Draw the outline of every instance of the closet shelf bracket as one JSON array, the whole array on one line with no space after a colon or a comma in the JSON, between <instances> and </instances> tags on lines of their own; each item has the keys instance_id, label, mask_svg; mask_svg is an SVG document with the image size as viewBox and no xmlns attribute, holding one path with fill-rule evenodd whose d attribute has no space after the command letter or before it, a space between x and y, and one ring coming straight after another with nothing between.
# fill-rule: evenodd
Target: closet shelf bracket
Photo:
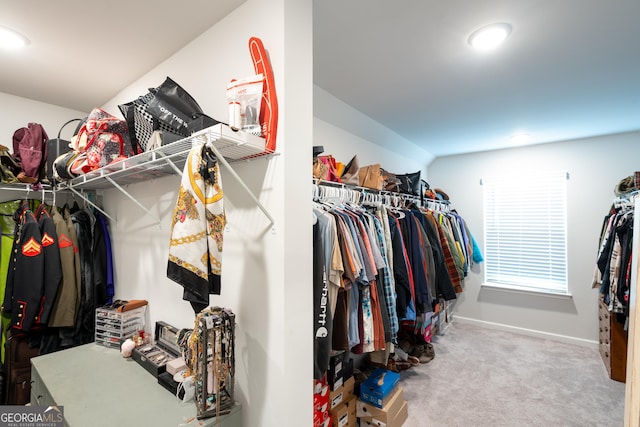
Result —
<instances>
[{"instance_id":1,"label":"closet shelf bracket","mask_svg":"<svg viewBox=\"0 0 640 427\"><path fill-rule=\"evenodd\" d=\"M126 196L131 200L143 210L158 223L161 223L160 219L156 216L148 209L143 205L134 197L121 186L110 177L108 176L103 177L111 183L113 187L117 188L120 192Z\"/></svg>"},{"instance_id":2,"label":"closet shelf bracket","mask_svg":"<svg viewBox=\"0 0 640 427\"><path fill-rule=\"evenodd\" d=\"M242 179L216 147L215 144L209 144L211 148L214 152L218 160L236 180L245 191L252 199L267 218L270 222L271 228L272 233L276 233L275 223L274 219L268 211Z\"/></svg>"},{"instance_id":3,"label":"closet shelf bracket","mask_svg":"<svg viewBox=\"0 0 640 427\"><path fill-rule=\"evenodd\" d=\"M79 197L92 207L100 212L112 222L115 223L117 222L108 214L102 209L94 203L89 198L85 197L82 193L78 191L74 188L72 187L67 188L73 193Z\"/></svg>"}]
</instances>

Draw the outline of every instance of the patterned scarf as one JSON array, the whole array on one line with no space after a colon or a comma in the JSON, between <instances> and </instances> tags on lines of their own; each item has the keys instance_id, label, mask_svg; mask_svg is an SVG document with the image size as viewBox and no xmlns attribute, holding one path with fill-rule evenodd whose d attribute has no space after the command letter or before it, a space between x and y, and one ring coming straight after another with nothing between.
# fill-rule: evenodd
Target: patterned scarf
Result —
<instances>
[{"instance_id":1,"label":"patterned scarf","mask_svg":"<svg viewBox=\"0 0 640 427\"><path fill-rule=\"evenodd\" d=\"M192 147L185 163L177 202L173 213L167 273L167 277L184 287L183 299L191 302L195 311L209 305L209 294L220 294L220 278L222 263L221 257L223 242L223 233L226 221L223 205L223 193L217 158L210 148L205 144Z\"/></svg>"}]
</instances>

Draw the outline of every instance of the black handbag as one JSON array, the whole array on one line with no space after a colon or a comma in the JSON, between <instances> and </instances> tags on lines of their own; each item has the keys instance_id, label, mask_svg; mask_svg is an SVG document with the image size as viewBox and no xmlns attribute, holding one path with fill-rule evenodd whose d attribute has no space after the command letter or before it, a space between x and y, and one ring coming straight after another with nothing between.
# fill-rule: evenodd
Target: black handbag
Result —
<instances>
[{"instance_id":1,"label":"black handbag","mask_svg":"<svg viewBox=\"0 0 640 427\"><path fill-rule=\"evenodd\" d=\"M149 102L147 112L157 119L162 123L166 124L177 133L187 137L194 131L190 128L189 123L204 113L193 97L177 83L168 76L163 83L158 87L153 98Z\"/></svg>"},{"instance_id":2,"label":"black handbag","mask_svg":"<svg viewBox=\"0 0 640 427\"><path fill-rule=\"evenodd\" d=\"M400 175L396 175L396 177L400 182L399 187L399 191L403 193L411 194L416 195L420 195L421 171L418 171L414 173L409 173Z\"/></svg>"},{"instance_id":3,"label":"black handbag","mask_svg":"<svg viewBox=\"0 0 640 427\"><path fill-rule=\"evenodd\" d=\"M170 127L161 123L147 112L148 104L154 96L155 89L150 89L148 93L128 103L117 105L124 118L130 131L130 138L134 154L138 154L146 151L147 143L155 131L161 131L165 133L172 133L177 134Z\"/></svg>"},{"instance_id":4,"label":"black handbag","mask_svg":"<svg viewBox=\"0 0 640 427\"><path fill-rule=\"evenodd\" d=\"M148 93L130 102L118 106L127 123L129 129L134 129L131 136L135 152L140 153L146 151L146 146L154 131L160 131L186 137L195 132L214 125L220 122L206 115L192 96L177 83L168 76L163 83L156 88L151 88Z\"/></svg>"}]
</instances>

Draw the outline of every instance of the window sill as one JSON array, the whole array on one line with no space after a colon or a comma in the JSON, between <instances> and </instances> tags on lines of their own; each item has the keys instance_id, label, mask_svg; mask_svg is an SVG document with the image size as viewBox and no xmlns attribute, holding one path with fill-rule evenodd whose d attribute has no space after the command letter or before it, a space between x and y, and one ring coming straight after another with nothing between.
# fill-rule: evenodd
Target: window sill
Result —
<instances>
[{"instance_id":1,"label":"window sill","mask_svg":"<svg viewBox=\"0 0 640 427\"><path fill-rule=\"evenodd\" d=\"M503 291L511 293L523 294L528 295L532 295L555 298L564 299L571 299L573 298L571 293L558 293L548 292L537 290L530 290L511 286L507 285L501 285L481 283L481 288L485 288L492 291Z\"/></svg>"}]
</instances>

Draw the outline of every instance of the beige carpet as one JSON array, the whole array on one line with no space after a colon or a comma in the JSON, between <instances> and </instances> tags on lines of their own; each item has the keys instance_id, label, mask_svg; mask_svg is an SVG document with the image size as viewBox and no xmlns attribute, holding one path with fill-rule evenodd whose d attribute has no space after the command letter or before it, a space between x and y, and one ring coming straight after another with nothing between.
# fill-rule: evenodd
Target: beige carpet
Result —
<instances>
[{"instance_id":1,"label":"beige carpet","mask_svg":"<svg viewBox=\"0 0 640 427\"><path fill-rule=\"evenodd\" d=\"M527 336L454 321L434 342L436 356L433 361L401 372L400 384L409 403L409 417L404 426L409 427L454 426L464 427L487 426L622 426L623 419L625 384L609 379L597 349Z\"/></svg>"}]
</instances>

